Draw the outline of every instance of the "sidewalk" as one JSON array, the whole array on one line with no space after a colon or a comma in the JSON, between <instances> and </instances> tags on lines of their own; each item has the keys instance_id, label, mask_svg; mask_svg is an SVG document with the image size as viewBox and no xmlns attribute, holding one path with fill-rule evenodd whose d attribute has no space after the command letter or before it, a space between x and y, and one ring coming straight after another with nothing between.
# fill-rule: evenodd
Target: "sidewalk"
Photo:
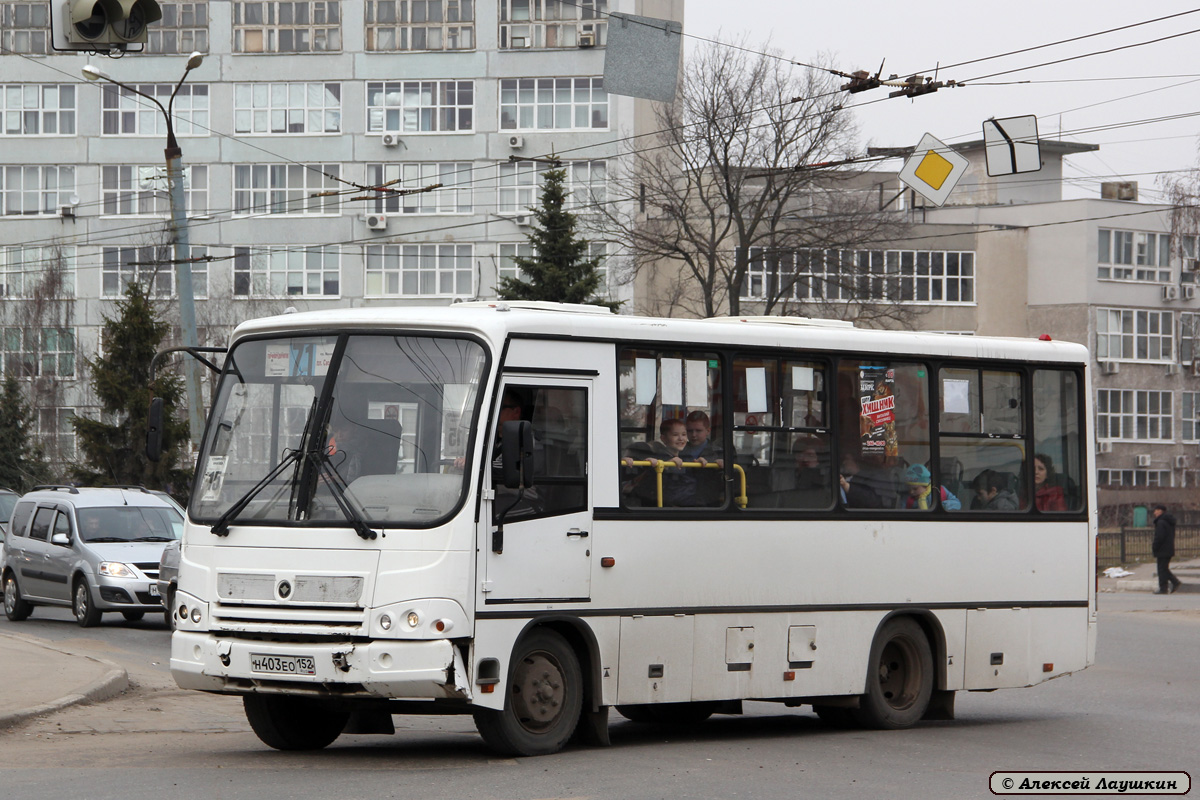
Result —
<instances>
[{"instance_id":1,"label":"sidewalk","mask_svg":"<svg viewBox=\"0 0 1200 800\"><path fill-rule=\"evenodd\" d=\"M73 654L49 641L11 634L0 634L0 736L3 730L27 719L52 712L77 703L100 701L112 697L126 690L129 684L127 671L115 663L89 656Z\"/></svg>"},{"instance_id":2,"label":"sidewalk","mask_svg":"<svg viewBox=\"0 0 1200 800\"><path fill-rule=\"evenodd\" d=\"M1099 580L1099 592L1137 591L1152 592L1158 588L1155 562L1127 565L1123 568L1134 574L1120 578L1108 578L1101 572ZM1183 583L1178 590L1179 593L1200 593L1200 559L1183 560L1173 559L1171 563L1171 572Z\"/></svg>"}]
</instances>

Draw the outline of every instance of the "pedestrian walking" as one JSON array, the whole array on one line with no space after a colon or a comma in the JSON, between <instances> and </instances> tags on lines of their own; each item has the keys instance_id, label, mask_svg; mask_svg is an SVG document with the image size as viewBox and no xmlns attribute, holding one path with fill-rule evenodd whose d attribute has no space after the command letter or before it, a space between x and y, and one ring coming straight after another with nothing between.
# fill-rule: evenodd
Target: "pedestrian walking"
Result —
<instances>
[{"instance_id":1,"label":"pedestrian walking","mask_svg":"<svg viewBox=\"0 0 1200 800\"><path fill-rule=\"evenodd\" d=\"M1155 506L1153 510L1154 522L1154 534L1152 544L1152 555L1157 559L1157 572L1159 588L1155 590L1154 594L1167 594L1175 592L1181 584L1180 580L1172 574L1169 568L1169 563L1174 554L1175 529L1176 525L1175 519L1166 509L1164 505L1160 504Z\"/></svg>"}]
</instances>

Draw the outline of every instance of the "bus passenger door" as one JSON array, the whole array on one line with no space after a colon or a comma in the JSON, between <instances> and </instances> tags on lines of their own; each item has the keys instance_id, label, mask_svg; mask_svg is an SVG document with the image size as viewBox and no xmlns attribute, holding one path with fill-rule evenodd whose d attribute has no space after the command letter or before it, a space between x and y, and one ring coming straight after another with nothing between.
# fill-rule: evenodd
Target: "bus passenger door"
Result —
<instances>
[{"instance_id":1,"label":"bus passenger door","mask_svg":"<svg viewBox=\"0 0 1200 800\"><path fill-rule=\"evenodd\" d=\"M591 381L581 379L552 377L544 379L507 379L502 386L497 416L493 421L488 484L492 490L485 548L486 556L485 603L529 600L581 602L590 599L591 511L588 461L591 438L590 409ZM532 422L534 445L533 487L522 492L504 487L499 467L501 422L520 419ZM502 538L495 535L503 515Z\"/></svg>"}]
</instances>

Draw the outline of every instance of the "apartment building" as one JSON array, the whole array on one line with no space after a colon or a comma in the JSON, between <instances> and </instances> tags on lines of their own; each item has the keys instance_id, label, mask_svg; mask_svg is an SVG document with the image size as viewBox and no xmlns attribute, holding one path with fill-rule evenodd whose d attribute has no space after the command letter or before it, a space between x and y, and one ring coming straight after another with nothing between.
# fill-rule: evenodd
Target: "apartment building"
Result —
<instances>
[{"instance_id":1,"label":"apartment building","mask_svg":"<svg viewBox=\"0 0 1200 800\"><path fill-rule=\"evenodd\" d=\"M576 208L607 201L607 174L624 138L653 123L645 102L606 93L603 78L609 12L624 12L682 21L683 0L235 0L162 1L163 19L152 27L144 52L117 58L52 50L51 0L0 0L0 338L4 370L27 380L39 411L38 434L59 461L74 455L71 415L97 413L81 360L101 351L100 329L130 279L144 280L167 307L177 301L166 225L169 209L163 156L165 117L152 103L107 81L84 82L84 64L167 104L192 50L205 55L173 97L174 128L183 156L196 307L202 343L222 343L237 321L268 313L348 305L442 303L493 296L499 276L515 274L512 257L527 254L528 207L537 203L539 175L551 153L563 159ZM613 245L598 239L591 246L609 268L618 256ZM624 300L630 290L612 280L609 295Z\"/></svg>"}]
</instances>

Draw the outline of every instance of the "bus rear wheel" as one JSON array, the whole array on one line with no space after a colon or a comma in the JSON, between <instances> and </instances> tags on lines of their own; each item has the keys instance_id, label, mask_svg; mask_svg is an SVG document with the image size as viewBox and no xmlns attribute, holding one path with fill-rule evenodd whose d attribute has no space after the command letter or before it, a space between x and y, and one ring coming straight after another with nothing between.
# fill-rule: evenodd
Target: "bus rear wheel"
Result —
<instances>
[{"instance_id":1,"label":"bus rear wheel","mask_svg":"<svg viewBox=\"0 0 1200 800\"><path fill-rule=\"evenodd\" d=\"M263 743L278 750L314 750L321 749L332 743L342 732L349 718L349 712L335 710L322 702L310 698L279 695L248 694L243 696L243 703L246 716L253 730Z\"/></svg>"},{"instance_id":2,"label":"bus rear wheel","mask_svg":"<svg viewBox=\"0 0 1200 800\"><path fill-rule=\"evenodd\" d=\"M547 755L561 750L573 734L580 718L583 698L582 672L576 655L562 636L550 630L536 630L522 640L514 650L503 710L478 709L473 713L476 727L487 744L499 753L518 756Z\"/></svg>"},{"instance_id":3,"label":"bus rear wheel","mask_svg":"<svg viewBox=\"0 0 1200 800\"><path fill-rule=\"evenodd\" d=\"M912 618L900 617L887 621L877 633L871 647L866 691L853 715L863 727L882 729L900 729L912 726L924 716L932 696L934 673L932 654L929 643L921 626Z\"/></svg>"}]
</instances>

